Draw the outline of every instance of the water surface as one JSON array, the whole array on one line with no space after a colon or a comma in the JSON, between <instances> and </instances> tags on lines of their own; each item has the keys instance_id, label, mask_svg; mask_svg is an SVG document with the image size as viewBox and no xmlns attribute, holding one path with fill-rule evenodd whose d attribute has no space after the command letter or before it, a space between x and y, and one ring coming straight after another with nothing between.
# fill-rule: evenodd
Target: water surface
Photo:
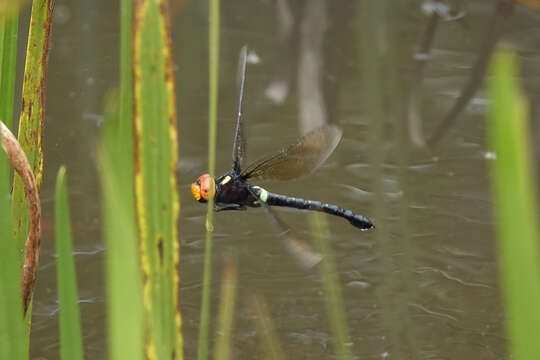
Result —
<instances>
[{"instance_id":1,"label":"water surface","mask_svg":"<svg viewBox=\"0 0 540 360\"><path fill-rule=\"evenodd\" d=\"M261 184L272 191L339 204L371 217L378 228L362 233L339 218L328 218L350 331L352 351L358 359L500 359L506 356L502 309L499 299L488 170L491 157L485 139L485 117L488 101L481 89L441 143L430 149L413 147L407 133L407 103L415 74L414 55L429 18L420 11L420 1L403 1L388 10L371 32L365 28L365 7L350 2L317 0L304 9L307 2L295 1L290 11L294 25L289 36L281 31L288 18L280 12L285 1L222 1L218 159L217 172L229 170L237 94L235 79L238 51L243 44L249 44L253 61L249 66L246 117L248 162L290 143L309 127L324 120L340 124L344 139L327 162L312 176L288 183L268 182ZM106 93L117 86L119 26L117 5L108 1L74 2L58 0L50 54L45 133L45 173L43 187L44 240L35 300L31 345L32 359L58 359L57 305L52 203L55 174L61 164L67 165L86 359L106 359L103 241L100 232L98 179L94 162ZM304 271L286 252L276 231L260 208L242 212L225 212L215 215L213 313L217 310L220 274L229 254L235 254L240 268L234 335L234 358L256 359L264 357L248 297L256 293L267 301L273 322L288 358L327 359L334 355L319 270ZM207 10L204 1L173 1L171 7L178 108L179 147L179 188L181 199L181 305L186 359L196 356L204 247L204 207L193 200L188 185L207 168ZM425 132L428 136L452 105L467 80L493 9L493 1L483 0L467 5L463 19L440 23L422 82L420 104ZM539 13L518 6L504 26L502 41L518 50L523 83L535 117L539 97L540 43ZM303 239L313 237L304 212L278 211ZM380 117L373 116L370 100L375 93L384 110ZM373 71L378 71L384 83L366 87ZM312 71L310 60L320 63L320 71ZM381 51L393 56L378 57Z\"/></svg>"}]
</instances>

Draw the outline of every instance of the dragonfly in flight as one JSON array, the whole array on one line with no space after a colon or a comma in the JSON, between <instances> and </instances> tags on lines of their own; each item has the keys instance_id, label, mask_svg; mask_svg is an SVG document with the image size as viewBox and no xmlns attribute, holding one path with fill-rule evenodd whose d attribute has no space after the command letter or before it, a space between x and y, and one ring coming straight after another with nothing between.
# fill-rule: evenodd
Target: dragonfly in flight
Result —
<instances>
[{"instance_id":1,"label":"dragonfly in flight","mask_svg":"<svg viewBox=\"0 0 540 360\"><path fill-rule=\"evenodd\" d=\"M251 185L247 180L292 180L309 174L319 167L332 153L341 139L342 131L335 125L324 125L304 135L293 144L282 149L278 152L262 158L244 167L245 151L246 146L243 135L243 108L247 61L247 45L241 49L239 73L240 77L240 89L238 105L238 112L233 144L232 159L232 169L225 174L214 179L208 174L201 175L191 185L192 194L197 201L204 203L213 197L217 211L232 210L245 210L251 207L264 207L274 221L283 232L288 232L288 227L274 212L271 207L284 207L322 212L331 215L343 218L360 230L367 230L374 227L373 223L366 217L335 205L319 201L300 198L274 193L266 190L259 186Z\"/></svg>"}]
</instances>

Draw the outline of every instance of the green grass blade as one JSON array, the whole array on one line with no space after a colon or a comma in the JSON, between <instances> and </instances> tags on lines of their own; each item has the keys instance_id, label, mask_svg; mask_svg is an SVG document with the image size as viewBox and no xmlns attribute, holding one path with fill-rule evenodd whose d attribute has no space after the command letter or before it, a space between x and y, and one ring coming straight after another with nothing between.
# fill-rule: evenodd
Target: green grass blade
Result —
<instances>
[{"instance_id":1,"label":"green grass blade","mask_svg":"<svg viewBox=\"0 0 540 360\"><path fill-rule=\"evenodd\" d=\"M494 200L498 250L503 298L507 320L507 330L510 341L510 351L514 359L535 359L540 353L540 343L537 338L540 328L540 265L537 195L534 185L538 183L533 175L530 150L527 105L517 82L516 58L509 50L502 50L495 54L492 65L493 77L489 84L489 92L493 102L489 116L489 140L497 156L496 160L492 162L492 185Z\"/></svg>"},{"instance_id":2,"label":"green grass blade","mask_svg":"<svg viewBox=\"0 0 540 360\"><path fill-rule=\"evenodd\" d=\"M132 56L133 0L121 0L121 12L120 17L121 27L120 60L120 103L119 124L116 132L118 141L121 142L125 152L129 157L122 166L122 174L124 174L126 179L126 184L129 192L134 193L133 182L133 151L134 147L133 140L133 77ZM132 196L125 200L129 202L125 208L134 208L134 197Z\"/></svg>"},{"instance_id":3,"label":"green grass blade","mask_svg":"<svg viewBox=\"0 0 540 360\"><path fill-rule=\"evenodd\" d=\"M0 21L4 19L12 16L18 12L20 7L25 3L29 1L27 0L1 0L0 3Z\"/></svg>"},{"instance_id":4,"label":"green grass blade","mask_svg":"<svg viewBox=\"0 0 540 360\"><path fill-rule=\"evenodd\" d=\"M144 311L142 301L142 289L140 277L141 272L138 251L139 243L137 235L133 195L133 177L129 178L127 169L133 160L133 153L126 150L125 139L118 134L123 127L121 123L128 120L118 118L118 99L109 96L105 112L105 118L102 136L102 145L99 152L101 187L102 187L102 209L104 225L104 235L106 246L107 312L109 351L109 359L114 360L128 359L137 360L143 359L144 349L143 329L144 325Z\"/></svg>"},{"instance_id":5,"label":"green grass blade","mask_svg":"<svg viewBox=\"0 0 540 360\"><path fill-rule=\"evenodd\" d=\"M159 359L170 359L172 354L177 358L182 358L182 339L180 331L180 314L178 309L179 263L179 244L177 230L179 211L176 172L178 151L176 110L167 0L139 0L135 2L134 35L135 137L135 182L137 215L141 246L145 309L147 310L147 326L149 337L146 342L148 357Z\"/></svg>"},{"instance_id":6,"label":"green grass blade","mask_svg":"<svg viewBox=\"0 0 540 360\"><path fill-rule=\"evenodd\" d=\"M55 201L55 224L57 260L57 280L59 304L60 344L61 359L68 360L74 360L83 359L83 353L79 309L78 305L77 288L75 268L72 250L72 241L69 210L66 185L66 170L62 166L57 174Z\"/></svg>"},{"instance_id":7,"label":"green grass blade","mask_svg":"<svg viewBox=\"0 0 540 360\"><path fill-rule=\"evenodd\" d=\"M104 237L106 242L107 312L109 351L109 359L114 360L128 359L139 360L144 359L144 312L142 296L142 287L140 279L141 269L139 263L139 241L136 227L134 190L133 97L132 48L133 0L122 0L120 16L121 27L120 54L120 91L119 98L114 94L110 94L107 99L104 127L102 135L102 145L99 152L100 171L102 187L102 210L104 222Z\"/></svg>"},{"instance_id":8,"label":"green grass blade","mask_svg":"<svg viewBox=\"0 0 540 360\"><path fill-rule=\"evenodd\" d=\"M46 75L52 18L53 0L34 0L32 7L22 94L22 109L19 122L18 137L20 143L27 156L34 173L38 188L41 183L43 162L42 145L42 132L44 119ZM13 189L12 214L15 226L14 231L17 247L20 251L19 264L22 263L23 249L27 234L29 221L27 211L27 201L25 197L23 185L19 176L15 174Z\"/></svg>"},{"instance_id":9,"label":"green grass blade","mask_svg":"<svg viewBox=\"0 0 540 360\"><path fill-rule=\"evenodd\" d=\"M214 179L215 169L215 160L217 129L218 92L219 70L219 16L220 0L210 0L209 17L210 28L209 33L209 142L209 176ZM205 253L202 298L200 320L198 353L198 360L207 360L209 348L210 306L211 275L212 255L212 244L214 200L211 196L207 204Z\"/></svg>"},{"instance_id":10,"label":"green grass blade","mask_svg":"<svg viewBox=\"0 0 540 360\"><path fill-rule=\"evenodd\" d=\"M237 266L236 261L230 261L226 267L223 276L220 300L219 324L218 331L219 336L216 347L216 360L227 360L231 359L231 338L233 326L233 322L237 284Z\"/></svg>"},{"instance_id":11,"label":"green grass blade","mask_svg":"<svg viewBox=\"0 0 540 360\"><path fill-rule=\"evenodd\" d=\"M23 317L20 284L20 272L17 267L17 253L16 248L11 236L11 227L10 198L9 193L10 189L9 178L10 170L7 158L3 150L0 150L0 335L0 359L4 360L21 360L26 358L26 341L24 333Z\"/></svg>"},{"instance_id":12,"label":"green grass blade","mask_svg":"<svg viewBox=\"0 0 540 360\"><path fill-rule=\"evenodd\" d=\"M252 295L249 300L251 308L256 317L255 318L258 331L264 352L264 359L273 360L284 360L285 358L284 352L279 341L279 338L272 323L267 305L263 298L256 295Z\"/></svg>"},{"instance_id":13,"label":"green grass blade","mask_svg":"<svg viewBox=\"0 0 540 360\"><path fill-rule=\"evenodd\" d=\"M309 214L309 220L314 234L318 252L323 256L320 266L326 303L326 307L332 333L335 351L338 359L352 359L352 354L350 348L350 340L344 305L341 292L340 282L335 264L333 258L332 250L328 240L330 236L327 221L323 215L314 212Z\"/></svg>"},{"instance_id":14,"label":"green grass blade","mask_svg":"<svg viewBox=\"0 0 540 360\"><path fill-rule=\"evenodd\" d=\"M18 33L18 13L15 13L10 16L0 20L0 93L3 94L0 98L0 119L5 123L8 128L12 129L14 101L15 76L16 66L17 45Z\"/></svg>"}]
</instances>

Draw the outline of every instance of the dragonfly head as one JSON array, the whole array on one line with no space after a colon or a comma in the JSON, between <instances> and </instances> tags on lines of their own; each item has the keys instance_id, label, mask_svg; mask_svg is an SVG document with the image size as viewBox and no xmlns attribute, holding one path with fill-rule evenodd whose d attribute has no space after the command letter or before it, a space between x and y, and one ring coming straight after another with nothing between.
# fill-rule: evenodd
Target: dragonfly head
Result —
<instances>
[{"instance_id":1,"label":"dragonfly head","mask_svg":"<svg viewBox=\"0 0 540 360\"><path fill-rule=\"evenodd\" d=\"M195 199L200 202L207 202L210 196L214 197L216 192L215 180L208 175L210 174L206 174L199 176L196 181L192 183L191 188L192 193Z\"/></svg>"}]
</instances>

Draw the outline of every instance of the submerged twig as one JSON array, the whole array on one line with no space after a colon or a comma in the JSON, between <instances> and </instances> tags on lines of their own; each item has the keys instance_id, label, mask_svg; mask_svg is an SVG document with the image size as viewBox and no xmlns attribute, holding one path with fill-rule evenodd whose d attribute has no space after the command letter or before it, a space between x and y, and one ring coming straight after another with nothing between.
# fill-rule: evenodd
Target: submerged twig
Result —
<instances>
[{"instance_id":1,"label":"submerged twig","mask_svg":"<svg viewBox=\"0 0 540 360\"><path fill-rule=\"evenodd\" d=\"M491 56L500 37L501 37L504 23L506 19L511 13L513 3L508 0L500 0L495 6L495 10L488 25L484 39L477 58L471 70L469 81L465 85L453 106L441 122L427 141L428 146L435 146L444 136L453 125L463 110L469 103L482 83L488 67Z\"/></svg>"},{"instance_id":2,"label":"submerged twig","mask_svg":"<svg viewBox=\"0 0 540 360\"><path fill-rule=\"evenodd\" d=\"M322 88L323 68L323 45L324 33L326 29L327 17L327 6L324 0L311 1L305 8L303 19L300 25L300 38L297 82L298 92L299 125L302 135L303 135L316 128L328 123L326 105Z\"/></svg>"},{"instance_id":3,"label":"submerged twig","mask_svg":"<svg viewBox=\"0 0 540 360\"><path fill-rule=\"evenodd\" d=\"M416 65L415 74L415 78L411 89L409 98L408 121L408 125L409 135L412 143L418 146L425 146L425 140L422 127L422 119L420 113L420 102L425 66L429 58L436 31L441 18L440 13L434 10L431 15L429 23L422 38L419 49L415 56Z\"/></svg>"},{"instance_id":4,"label":"submerged twig","mask_svg":"<svg viewBox=\"0 0 540 360\"><path fill-rule=\"evenodd\" d=\"M0 121L1 132L2 136L2 147L6 153L12 165L23 181L25 193L28 199L30 216L30 226L25 248L25 257L21 281L21 288L24 312L26 314L32 294L33 294L40 254L41 234L41 210L39 194L34 175L27 158L18 141L4 123Z\"/></svg>"}]
</instances>

